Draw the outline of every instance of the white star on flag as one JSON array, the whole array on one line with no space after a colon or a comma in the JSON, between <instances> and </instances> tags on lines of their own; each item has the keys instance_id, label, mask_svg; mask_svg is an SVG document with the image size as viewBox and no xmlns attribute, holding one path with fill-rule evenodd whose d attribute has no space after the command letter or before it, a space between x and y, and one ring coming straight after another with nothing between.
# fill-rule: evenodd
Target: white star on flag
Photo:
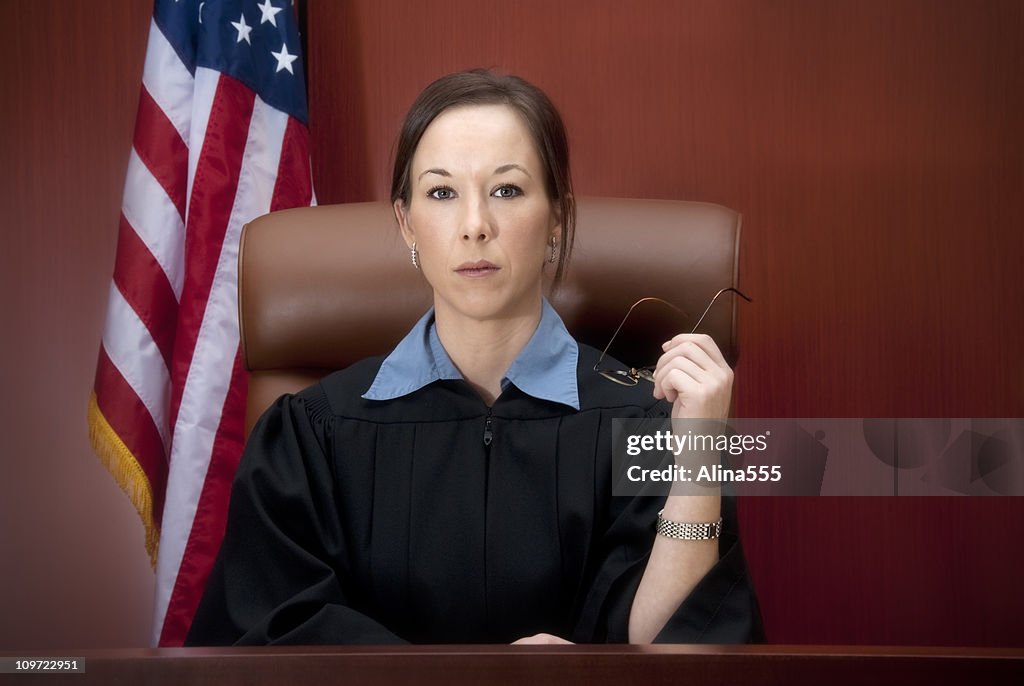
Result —
<instances>
[{"instance_id":1,"label":"white star on flag","mask_svg":"<svg viewBox=\"0 0 1024 686\"><path fill-rule=\"evenodd\" d=\"M271 5L270 0L266 0L263 4L258 6L262 14L260 24L264 23L269 21L273 26L277 27L275 15L283 10L283 8L277 8Z\"/></svg>"},{"instance_id":2,"label":"white star on flag","mask_svg":"<svg viewBox=\"0 0 1024 686\"><path fill-rule=\"evenodd\" d=\"M231 24L238 32L236 43L240 43L244 40L251 45L251 41L249 36L253 27L247 25L245 20L244 13L242 13L239 22L231 22Z\"/></svg>"},{"instance_id":3,"label":"white star on flag","mask_svg":"<svg viewBox=\"0 0 1024 686\"><path fill-rule=\"evenodd\" d=\"M290 73L294 74L292 63L299 57L296 55L290 55L287 50L287 45L283 44L280 52L272 52L271 54L276 58L278 63L275 73L285 69Z\"/></svg>"}]
</instances>

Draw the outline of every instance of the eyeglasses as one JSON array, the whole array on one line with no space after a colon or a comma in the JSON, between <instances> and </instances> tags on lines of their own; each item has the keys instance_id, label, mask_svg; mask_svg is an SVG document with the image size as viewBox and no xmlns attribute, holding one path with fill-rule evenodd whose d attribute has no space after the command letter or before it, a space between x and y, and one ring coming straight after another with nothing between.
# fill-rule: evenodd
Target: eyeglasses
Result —
<instances>
[{"instance_id":1,"label":"eyeglasses","mask_svg":"<svg viewBox=\"0 0 1024 686\"><path fill-rule=\"evenodd\" d=\"M668 301L655 297L646 297L637 301L630 307L622 321L616 329L611 339L603 350L593 369L607 379L621 385L635 386L641 378L653 383L654 365L626 370L606 370L600 369L601 364L608 351L623 328L631 313L640 305L647 302L657 302L667 306L679 313L683 314L682 310ZM748 302L753 300L735 288L729 287L717 292L705 309L690 332L695 333L714 304L724 293L733 292Z\"/></svg>"}]
</instances>

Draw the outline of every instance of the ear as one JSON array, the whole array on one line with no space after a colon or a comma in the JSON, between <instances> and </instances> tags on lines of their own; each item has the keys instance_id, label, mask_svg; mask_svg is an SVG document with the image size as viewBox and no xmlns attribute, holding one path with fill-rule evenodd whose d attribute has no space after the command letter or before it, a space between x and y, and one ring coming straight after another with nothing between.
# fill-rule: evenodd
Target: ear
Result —
<instances>
[{"instance_id":1,"label":"ear","mask_svg":"<svg viewBox=\"0 0 1024 686\"><path fill-rule=\"evenodd\" d=\"M415 241L414 233L409 223L408 216L408 210L400 197L393 204L393 210L404 240L409 248L411 249Z\"/></svg>"},{"instance_id":2,"label":"ear","mask_svg":"<svg viewBox=\"0 0 1024 686\"><path fill-rule=\"evenodd\" d=\"M551 217L550 238L557 243L561 241L562 217L561 205L553 201L552 206Z\"/></svg>"}]
</instances>

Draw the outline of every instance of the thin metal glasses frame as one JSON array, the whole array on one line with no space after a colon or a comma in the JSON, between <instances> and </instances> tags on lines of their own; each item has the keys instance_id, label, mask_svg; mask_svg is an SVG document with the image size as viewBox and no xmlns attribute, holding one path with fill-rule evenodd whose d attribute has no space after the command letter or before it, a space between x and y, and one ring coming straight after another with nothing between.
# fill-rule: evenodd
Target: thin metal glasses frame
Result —
<instances>
[{"instance_id":1,"label":"thin metal glasses frame","mask_svg":"<svg viewBox=\"0 0 1024 686\"><path fill-rule=\"evenodd\" d=\"M630 315L636 307L646 302L653 301L663 304L682 314L682 310L675 305L663 299L651 296L642 298L631 306L611 337L594 366L593 370L609 380L621 385L634 386L642 379L653 382L654 366L636 368L632 367L628 370L601 370L600 366L608 351L623 328ZM752 302L751 298L735 288L730 287L719 290L711 300L689 333L695 333L714 304L724 293L733 292L748 302Z\"/></svg>"}]
</instances>

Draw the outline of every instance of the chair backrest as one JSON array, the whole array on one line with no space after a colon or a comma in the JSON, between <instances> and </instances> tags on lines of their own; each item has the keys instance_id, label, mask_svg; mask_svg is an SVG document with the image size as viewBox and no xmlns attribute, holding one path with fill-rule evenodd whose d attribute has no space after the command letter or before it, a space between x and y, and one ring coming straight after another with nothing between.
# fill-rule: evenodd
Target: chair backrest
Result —
<instances>
[{"instance_id":1,"label":"chair backrest","mask_svg":"<svg viewBox=\"0 0 1024 686\"><path fill-rule=\"evenodd\" d=\"M261 413L282 393L297 391L326 374L368 356L388 353L431 304L430 288L411 264L388 202L375 202L292 209L265 215L246 226L241 239L239 272L239 317L244 364L251 371L246 422L247 433ZM656 296L678 305L693 325L717 290L738 285L740 214L718 205L694 202L580 197L575 245L565 282L550 298L571 333L580 341L603 349L630 306L641 297ZM735 297L727 293L707 315L699 331L712 335L731 364L737 359ZM636 366L655 362L661 350L635 350L625 336L609 353Z\"/></svg>"}]
</instances>

